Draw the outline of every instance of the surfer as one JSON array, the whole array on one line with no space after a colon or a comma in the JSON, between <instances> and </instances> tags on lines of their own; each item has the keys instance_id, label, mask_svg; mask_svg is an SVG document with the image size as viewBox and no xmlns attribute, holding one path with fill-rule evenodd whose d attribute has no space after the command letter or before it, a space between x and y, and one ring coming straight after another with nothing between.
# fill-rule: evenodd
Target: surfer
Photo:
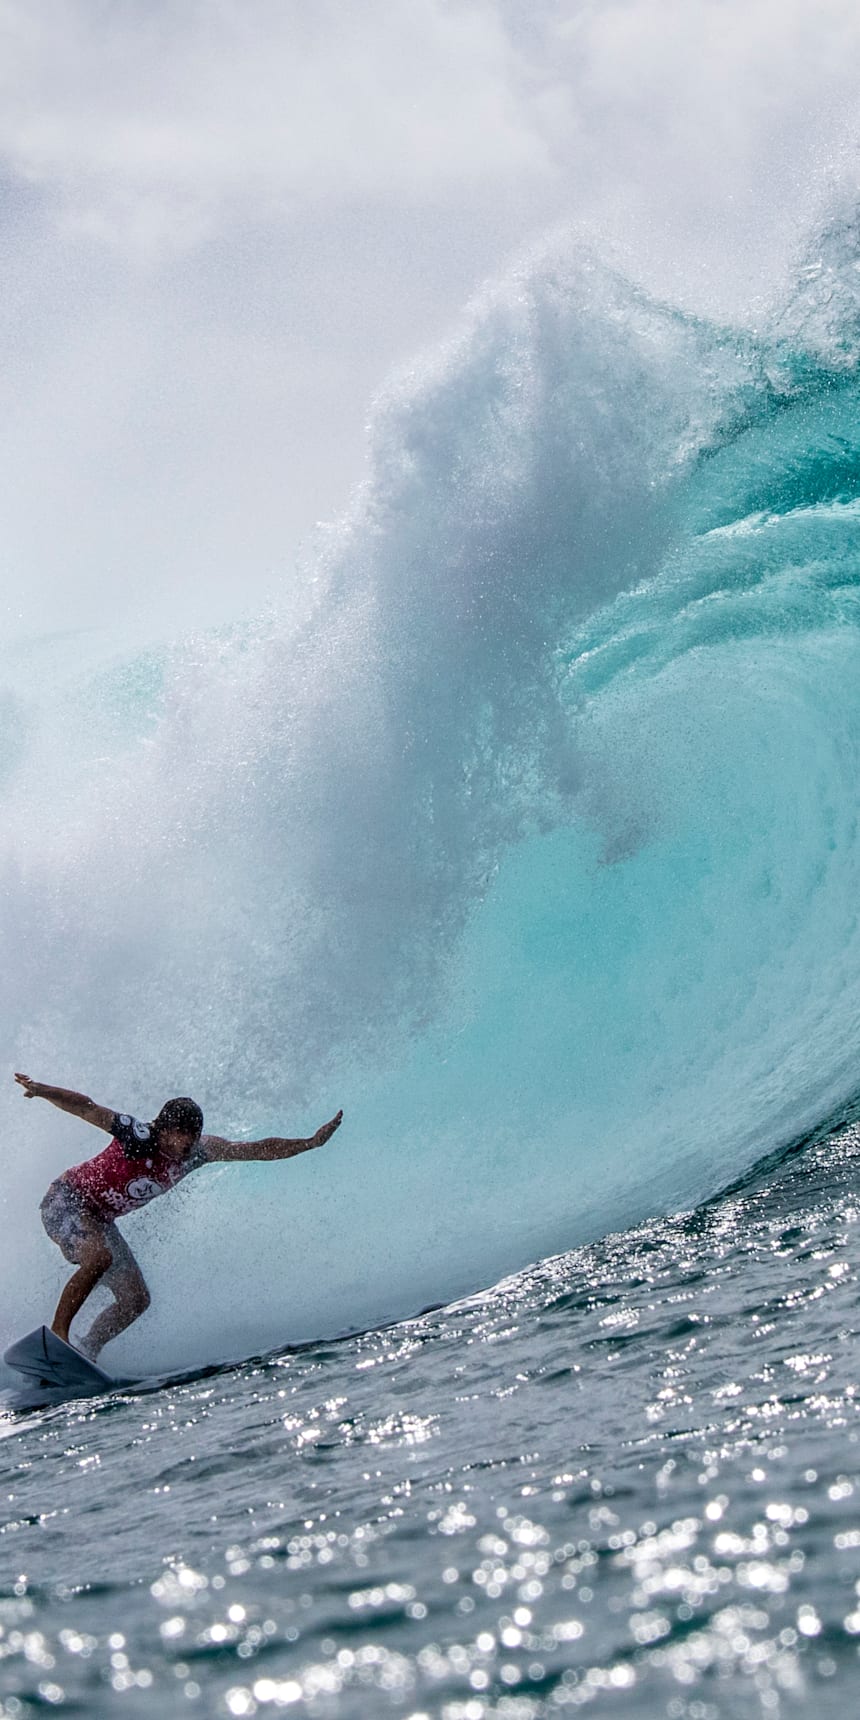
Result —
<instances>
[{"instance_id":1,"label":"surfer","mask_svg":"<svg viewBox=\"0 0 860 1720\"><path fill-rule=\"evenodd\" d=\"M40 1206L45 1232L77 1269L63 1290L51 1326L55 1334L68 1344L70 1325L97 1284L103 1281L114 1297L113 1305L98 1314L78 1349L93 1362L105 1345L147 1311L151 1298L140 1267L115 1222L168 1191L191 1172L211 1162L262 1161L289 1158L326 1143L342 1123L342 1110L308 1138L269 1137L247 1143L203 1134L203 1113L193 1100L184 1096L167 1101L151 1123L141 1122L126 1113L117 1113L76 1092L39 1083L18 1072L15 1076L27 1099L42 1098L110 1135L110 1144L95 1157L67 1170L51 1184Z\"/></svg>"}]
</instances>

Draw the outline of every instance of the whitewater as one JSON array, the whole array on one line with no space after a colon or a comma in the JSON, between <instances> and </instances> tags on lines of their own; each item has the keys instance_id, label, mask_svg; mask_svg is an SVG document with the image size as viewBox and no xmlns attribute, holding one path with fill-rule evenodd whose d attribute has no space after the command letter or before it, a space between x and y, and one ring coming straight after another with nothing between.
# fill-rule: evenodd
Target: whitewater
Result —
<instances>
[{"instance_id":1,"label":"whitewater","mask_svg":"<svg viewBox=\"0 0 860 1720\"><path fill-rule=\"evenodd\" d=\"M3 949L0 990L6 1045L1 1336L5 1344L49 1315L64 1269L37 1225L48 1181L94 1145L85 1126L19 1099L12 1068L148 1118L174 1093L192 1093L219 1135L307 1134L342 1105L346 1120L330 1147L289 1164L208 1168L127 1225L153 1293L153 1308L103 1359L122 1375L181 1373L171 1387L27 1417L6 1390L0 1713L19 1716L47 1703L98 1712L266 1713L299 1704L312 1714L535 1718L569 1705L704 1720L823 1707L857 1680L851 1525L857 1265L854 1109L860 1000L857 642L860 551L860 226L849 212L814 236L781 300L734 328L657 301L571 232L558 235L475 301L449 342L392 380L373 408L369 478L315 550L298 595L230 627L144 642L93 631L37 637L3 654L0 699ZM97 1539L116 1532L112 1570L100 1569Z\"/></svg>"},{"instance_id":2,"label":"whitewater","mask_svg":"<svg viewBox=\"0 0 860 1720\"><path fill-rule=\"evenodd\" d=\"M767 331L734 333L653 302L569 238L557 242L478 302L449 346L394 383L376 407L369 482L308 573L306 601L210 636L128 651L97 635L35 640L4 663L3 1008L10 1065L147 1118L172 1091L195 1095L215 1133L307 1133L342 1104L348 1120L329 1154L284 1169L224 1169L138 1221L159 1291L146 1338L126 1340L134 1364L181 1365L368 1325L479 1289L508 1270L654 1214L692 1205L836 1109L854 1092L860 981L858 926L856 647L858 269L855 225L841 220L825 233ZM49 1178L90 1148L87 1129L22 1104L10 1081L2 1124L17 1183L4 1197L22 1252L6 1262L3 1305L12 1330L33 1319L32 1285L58 1269L28 1216Z\"/></svg>"}]
</instances>

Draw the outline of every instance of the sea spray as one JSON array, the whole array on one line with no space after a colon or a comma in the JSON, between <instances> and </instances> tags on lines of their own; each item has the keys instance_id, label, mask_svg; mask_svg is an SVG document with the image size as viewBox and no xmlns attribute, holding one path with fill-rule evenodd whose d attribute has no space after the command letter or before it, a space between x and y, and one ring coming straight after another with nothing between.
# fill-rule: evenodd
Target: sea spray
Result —
<instances>
[{"instance_id":1,"label":"sea spray","mask_svg":"<svg viewBox=\"0 0 860 1720\"><path fill-rule=\"evenodd\" d=\"M851 311L853 227L842 222L826 266L844 282L838 338L809 337L811 267L767 334L733 333L655 304L572 242L554 244L475 306L451 345L393 384L375 413L371 479L324 550L302 599L241 629L139 655L96 641L49 642L7 671L6 707L21 713L5 763L3 1008L15 1066L147 1115L172 1091L195 1093L219 1133L305 1132L342 1103L347 1121L332 1147L289 1165L208 1170L128 1228L156 1293L145 1325L123 1342L129 1365L219 1356L381 1320L472 1289L531 1258L705 1195L851 1092L860 996L854 791L858 764L856 592L860 523ZM36 1201L48 1177L98 1144L93 1135L11 1094L5 1111L6 1219L17 1240L2 1269L9 1334L43 1315L62 1270L38 1232Z\"/></svg>"}]
</instances>

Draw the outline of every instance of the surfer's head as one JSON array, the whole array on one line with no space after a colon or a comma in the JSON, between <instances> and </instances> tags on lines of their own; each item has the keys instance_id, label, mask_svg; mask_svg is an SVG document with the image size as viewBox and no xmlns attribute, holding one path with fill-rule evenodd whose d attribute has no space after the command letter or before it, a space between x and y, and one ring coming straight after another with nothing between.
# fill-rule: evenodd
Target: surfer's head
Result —
<instances>
[{"instance_id":1,"label":"surfer's head","mask_svg":"<svg viewBox=\"0 0 860 1720\"><path fill-rule=\"evenodd\" d=\"M172 1157L182 1158L195 1146L201 1135L203 1124L203 1113L195 1101L184 1096L166 1101L151 1126L159 1149Z\"/></svg>"}]
</instances>

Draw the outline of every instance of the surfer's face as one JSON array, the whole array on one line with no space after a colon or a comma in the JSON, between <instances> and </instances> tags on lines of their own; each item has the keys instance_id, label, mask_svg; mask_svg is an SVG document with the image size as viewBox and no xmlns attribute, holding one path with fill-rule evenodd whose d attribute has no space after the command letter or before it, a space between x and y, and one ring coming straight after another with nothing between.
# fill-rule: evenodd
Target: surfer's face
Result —
<instances>
[{"instance_id":1,"label":"surfer's face","mask_svg":"<svg viewBox=\"0 0 860 1720\"><path fill-rule=\"evenodd\" d=\"M184 1159L193 1149L199 1137L192 1133L169 1127L159 1131L158 1144L161 1151L171 1158L177 1160Z\"/></svg>"}]
</instances>

